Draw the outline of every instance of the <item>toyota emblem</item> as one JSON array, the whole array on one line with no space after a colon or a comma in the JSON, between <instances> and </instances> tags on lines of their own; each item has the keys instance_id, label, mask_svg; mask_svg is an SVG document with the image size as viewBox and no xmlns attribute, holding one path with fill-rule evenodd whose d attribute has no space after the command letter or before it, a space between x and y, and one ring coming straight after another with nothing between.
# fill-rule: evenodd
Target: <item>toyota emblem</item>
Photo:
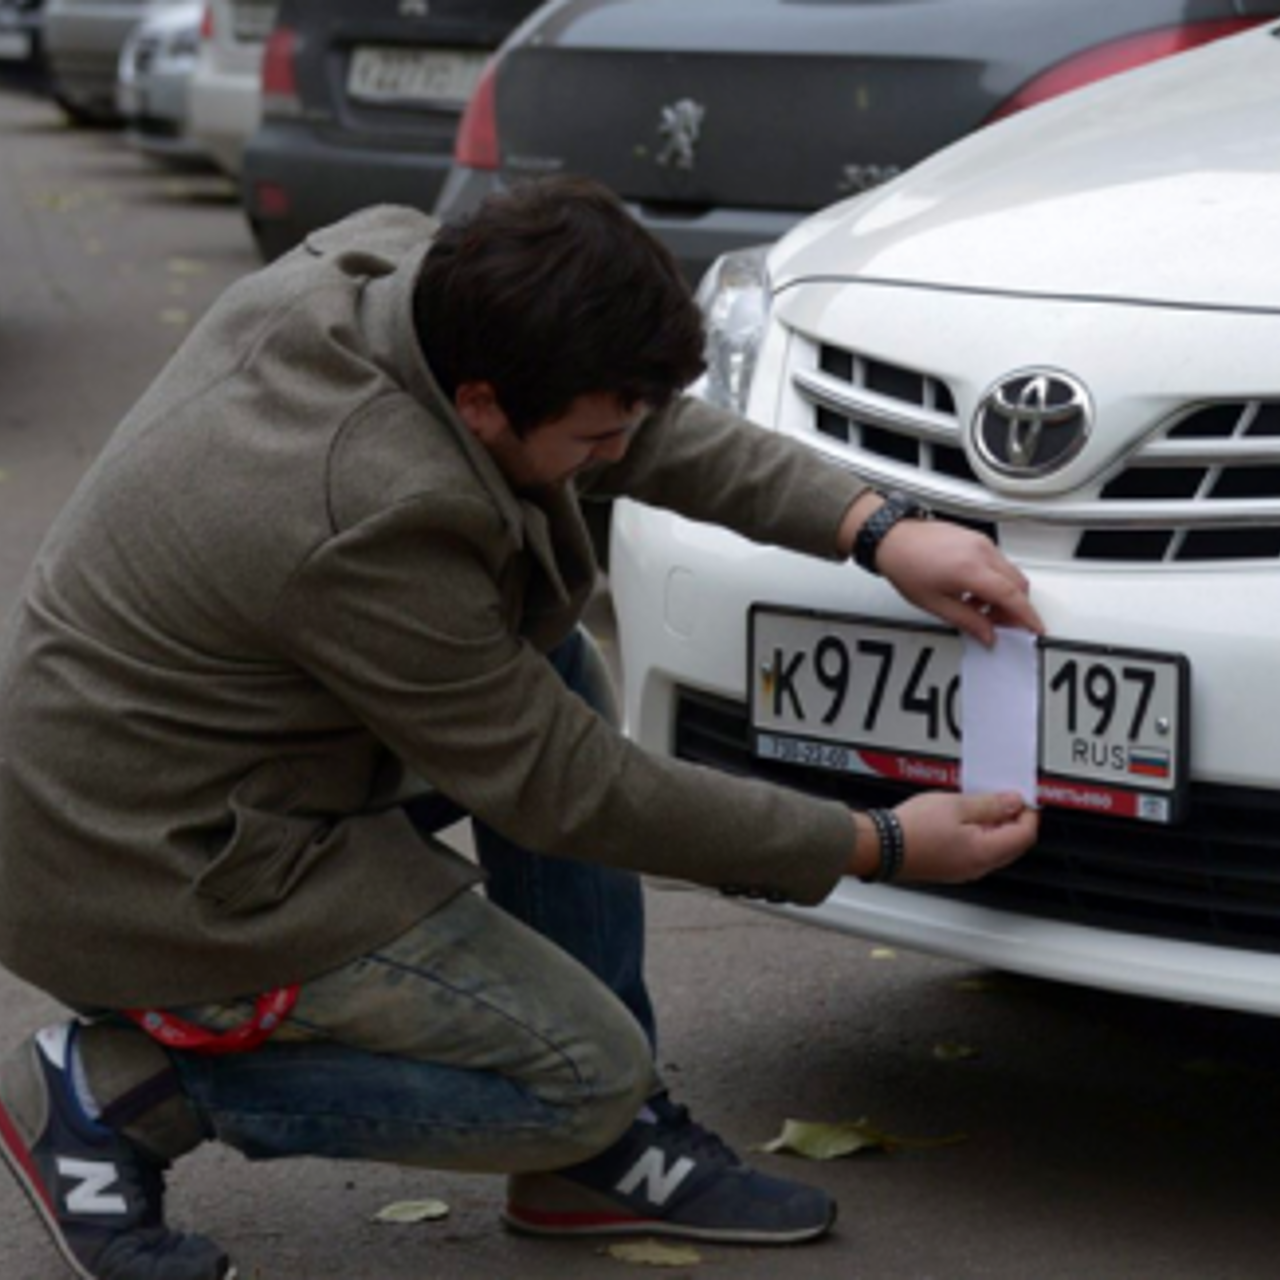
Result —
<instances>
[{"instance_id":1,"label":"toyota emblem","mask_svg":"<svg viewBox=\"0 0 1280 1280\"><path fill-rule=\"evenodd\" d=\"M981 398L974 418L973 435L977 451L984 461L1004 475L1025 478L1041 477L1063 467L1080 452L1091 430L1093 414L1089 393L1080 381L1062 372L1043 369L1029 369L1003 377Z\"/></svg>"}]
</instances>

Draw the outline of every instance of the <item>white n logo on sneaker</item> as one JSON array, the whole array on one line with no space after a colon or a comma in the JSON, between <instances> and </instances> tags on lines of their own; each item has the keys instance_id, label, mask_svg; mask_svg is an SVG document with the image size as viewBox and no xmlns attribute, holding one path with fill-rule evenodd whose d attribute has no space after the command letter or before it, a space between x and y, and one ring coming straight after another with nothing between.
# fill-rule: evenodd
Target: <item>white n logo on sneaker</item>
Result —
<instances>
[{"instance_id":1,"label":"white n logo on sneaker","mask_svg":"<svg viewBox=\"0 0 1280 1280\"><path fill-rule=\"evenodd\" d=\"M668 1170L664 1166L664 1151L659 1147L654 1146L649 1148L636 1162L617 1185L616 1190L623 1194L632 1194L643 1182L645 1197L657 1207L662 1207L695 1168L695 1161L683 1156L676 1160Z\"/></svg>"},{"instance_id":2,"label":"white n logo on sneaker","mask_svg":"<svg viewBox=\"0 0 1280 1280\"><path fill-rule=\"evenodd\" d=\"M79 1184L67 1193L65 1200L67 1211L86 1214L119 1214L127 1212L128 1206L123 1196L118 1194L106 1194L118 1180L118 1171L114 1163L60 1158L56 1162L59 1174L64 1178L76 1180Z\"/></svg>"}]
</instances>

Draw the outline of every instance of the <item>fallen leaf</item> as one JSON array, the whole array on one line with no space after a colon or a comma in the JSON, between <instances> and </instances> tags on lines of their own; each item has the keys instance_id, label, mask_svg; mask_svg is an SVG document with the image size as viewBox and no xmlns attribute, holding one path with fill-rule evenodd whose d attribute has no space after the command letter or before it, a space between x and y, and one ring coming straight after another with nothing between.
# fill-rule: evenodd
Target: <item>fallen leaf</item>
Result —
<instances>
[{"instance_id":1,"label":"fallen leaf","mask_svg":"<svg viewBox=\"0 0 1280 1280\"><path fill-rule=\"evenodd\" d=\"M28 206L57 213L71 212L84 204L84 196L77 192L44 191L31 194L27 199Z\"/></svg>"},{"instance_id":2,"label":"fallen leaf","mask_svg":"<svg viewBox=\"0 0 1280 1280\"><path fill-rule=\"evenodd\" d=\"M375 1221L402 1224L441 1220L449 1215L449 1206L443 1201L432 1199L396 1202L386 1206L375 1215Z\"/></svg>"},{"instance_id":3,"label":"fallen leaf","mask_svg":"<svg viewBox=\"0 0 1280 1280\"><path fill-rule=\"evenodd\" d=\"M885 947L875 947L870 953L871 958L877 960L884 960L895 959L898 953L893 948Z\"/></svg>"},{"instance_id":4,"label":"fallen leaf","mask_svg":"<svg viewBox=\"0 0 1280 1280\"><path fill-rule=\"evenodd\" d=\"M971 1045L953 1042L942 1042L933 1047L933 1058L942 1061L961 1061L979 1057L979 1051Z\"/></svg>"},{"instance_id":5,"label":"fallen leaf","mask_svg":"<svg viewBox=\"0 0 1280 1280\"><path fill-rule=\"evenodd\" d=\"M758 1149L769 1153L796 1154L812 1160L831 1160L870 1150L927 1149L951 1145L968 1140L966 1134L958 1133L936 1138L913 1138L890 1134L874 1126L864 1117L854 1122L827 1123L786 1120L779 1136Z\"/></svg>"},{"instance_id":6,"label":"fallen leaf","mask_svg":"<svg viewBox=\"0 0 1280 1280\"><path fill-rule=\"evenodd\" d=\"M689 1246L668 1244L649 1239L639 1241L619 1243L600 1250L601 1253L618 1261L639 1265L667 1268L689 1267L699 1265L702 1260L698 1252Z\"/></svg>"},{"instance_id":7,"label":"fallen leaf","mask_svg":"<svg viewBox=\"0 0 1280 1280\"><path fill-rule=\"evenodd\" d=\"M999 990L999 984L991 979L985 978L968 978L956 982L955 986L957 990L969 992L987 992Z\"/></svg>"},{"instance_id":8,"label":"fallen leaf","mask_svg":"<svg viewBox=\"0 0 1280 1280\"><path fill-rule=\"evenodd\" d=\"M166 267L170 274L178 276L196 276L204 274L207 269L206 264L196 259L183 257L172 257L167 260Z\"/></svg>"},{"instance_id":9,"label":"fallen leaf","mask_svg":"<svg viewBox=\"0 0 1280 1280\"><path fill-rule=\"evenodd\" d=\"M189 322L189 314L185 309L175 308L166 308L160 312L160 319L163 324L175 326L186 326Z\"/></svg>"},{"instance_id":10,"label":"fallen leaf","mask_svg":"<svg viewBox=\"0 0 1280 1280\"><path fill-rule=\"evenodd\" d=\"M864 1117L855 1122L827 1123L786 1120L780 1135L761 1148L764 1152L797 1154L813 1160L828 1160L843 1157L867 1149L886 1149L885 1134L873 1128Z\"/></svg>"}]
</instances>

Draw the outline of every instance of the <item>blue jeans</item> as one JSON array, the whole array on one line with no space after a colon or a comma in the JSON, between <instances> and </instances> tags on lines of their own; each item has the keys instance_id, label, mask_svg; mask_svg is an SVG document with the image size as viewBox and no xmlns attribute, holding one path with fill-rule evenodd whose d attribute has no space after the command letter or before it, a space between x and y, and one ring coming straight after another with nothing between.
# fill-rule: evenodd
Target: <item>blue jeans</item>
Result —
<instances>
[{"instance_id":1,"label":"blue jeans","mask_svg":"<svg viewBox=\"0 0 1280 1280\"><path fill-rule=\"evenodd\" d=\"M255 1159L315 1154L492 1173L542 1170L575 1163L603 1149L628 1126L643 1101L660 1087L653 1066L654 1018L643 978L644 917L639 877L616 870L535 855L476 822L476 852L489 874L487 903L477 893L465 893L386 946L303 986L297 1007L269 1043L255 1052L224 1057L174 1054L186 1094L215 1136ZM567 685L607 717L613 714L607 672L590 642L579 632L549 657ZM462 815L443 798L432 796L406 807L421 830L434 831ZM249 1006L234 1002L179 1010L183 1016L217 1029L240 1022Z\"/></svg>"}]
</instances>

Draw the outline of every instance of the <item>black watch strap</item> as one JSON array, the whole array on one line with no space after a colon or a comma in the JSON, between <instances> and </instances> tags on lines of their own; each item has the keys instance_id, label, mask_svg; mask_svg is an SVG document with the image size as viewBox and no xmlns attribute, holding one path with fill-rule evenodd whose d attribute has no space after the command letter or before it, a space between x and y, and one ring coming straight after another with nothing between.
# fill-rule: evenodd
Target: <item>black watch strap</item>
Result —
<instances>
[{"instance_id":1,"label":"black watch strap","mask_svg":"<svg viewBox=\"0 0 1280 1280\"><path fill-rule=\"evenodd\" d=\"M879 546L888 532L903 519L928 519L931 513L923 506L903 493L895 491L886 494L884 503L864 522L855 538L853 549L853 558L860 567L874 574L879 574L876 559Z\"/></svg>"}]
</instances>

